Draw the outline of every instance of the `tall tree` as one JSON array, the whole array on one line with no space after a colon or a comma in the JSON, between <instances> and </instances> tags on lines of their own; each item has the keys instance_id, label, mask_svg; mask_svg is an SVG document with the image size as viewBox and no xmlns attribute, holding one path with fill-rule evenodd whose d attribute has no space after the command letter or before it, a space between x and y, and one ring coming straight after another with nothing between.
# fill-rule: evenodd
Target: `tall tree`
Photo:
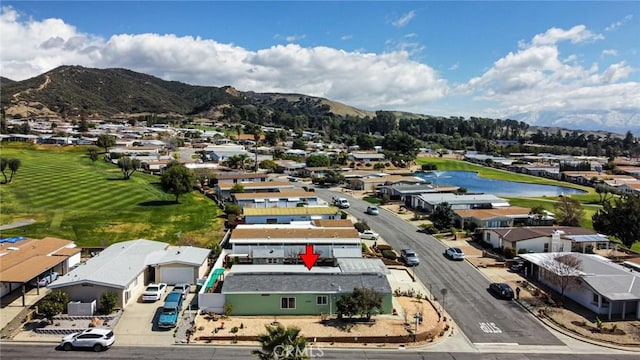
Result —
<instances>
[{"instance_id":1,"label":"tall tree","mask_svg":"<svg viewBox=\"0 0 640 360\"><path fill-rule=\"evenodd\" d=\"M542 263L542 267L547 271L544 271L542 276L548 280L551 283L557 286L560 291L562 300L564 300L565 291L577 285L576 280L581 276L582 262L575 254L567 253L552 253L545 256L547 257Z\"/></svg>"},{"instance_id":2,"label":"tall tree","mask_svg":"<svg viewBox=\"0 0 640 360\"><path fill-rule=\"evenodd\" d=\"M181 194L189 193L192 189L195 181L195 174L183 164L179 163L176 161L172 161L164 170L161 176L161 186L163 191L175 195L175 202L177 203Z\"/></svg>"},{"instance_id":3,"label":"tall tree","mask_svg":"<svg viewBox=\"0 0 640 360\"><path fill-rule=\"evenodd\" d=\"M307 344L305 339L300 333L300 329L294 326L285 328L281 325L273 326L265 325L267 333L259 336L258 339L261 345L261 349L252 351L252 354L256 356L261 360L267 360L286 359L291 360L308 359L305 349Z\"/></svg>"},{"instance_id":4,"label":"tall tree","mask_svg":"<svg viewBox=\"0 0 640 360\"><path fill-rule=\"evenodd\" d=\"M123 174L125 180L129 180L132 174L137 170L141 168L141 161L136 158L131 158L130 156L126 156L119 159L117 165L121 170Z\"/></svg>"},{"instance_id":5,"label":"tall tree","mask_svg":"<svg viewBox=\"0 0 640 360\"><path fill-rule=\"evenodd\" d=\"M114 146L116 141L115 137L110 135L104 134L102 134L98 136L96 144L99 147L104 149L106 154L106 151L107 153L109 148Z\"/></svg>"},{"instance_id":6,"label":"tall tree","mask_svg":"<svg viewBox=\"0 0 640 360\"><path fill-rule=\"evenodd\" d=\"M574 199L567 196L563 196L554 206L556 213L556 219L560 225L569 226L579 226L581 221L584 216L584 210L581 205L579 201Z\"/></svg>"},{"instance_id":7,"label":"tall tree","mask_svg":"<svg viewBox=\"0 0 640 360\"><path fill-rule=\"evenodd\" d=\"M640 240L640 195L635 194L631 194L624 197L615 199L614 204L607 202L604 203L602 208L592 217L594 229L599 232L617 237L625 246L630 247L636 242Z\"/></svg>"},{"instance_id":8,"label":"tall tree","mask_svg":"<svg viewBox=\"0 0 640 360\"><path fill-rule=\"evenodd\" d=\"M98 148L94 146L87 148L87 153L92 162L95 162L98 158Z\"/></svg>"},{"instance_id":9,"label":"tall tree","mask_svg":"<svg viewBox=\"0 0 640 360\"><path fill-rule=\"evenodd\" d=\"M18 170L21 166L21 160L16 158L12 158L8 160L8 166L11 172L10 175L9 179L9 183L13 182L14 177Z\"/></svg>"},{"instance_id":10,"label":"tall tree","mask_svg":"<svg viewBox=\"0 0 640 360\"><path fill-rule=\"evenodd\" d=\"M8 159L4 157L0 157L0 170L4 178L4 183L7 183L8 181L7 175L6 175L5 171L8 166Z\"/></svg>"},{"instance_id":11,"label":"tall tree","mask_svg":"<svg viewBox=\"0 0 640 360\"><path fill-rule=\"evenodd\" d=\"M329 166L331 162L328 156L324 155L309 155L306 159L306 166L309 167L324 167Z\"/></svg>"},{"instance_id":12,"label":"tall tree","mask_svg":"<svg viewBox=\"0 0 640 360\"><path fill-rule=\"evenodd\" d=\"M430 217L433 224L436 228L440 230L450 228L454 224L455 214L450 204L446 202L443 202L435 207L433 212Z\"/></svg>"}]
</instances>

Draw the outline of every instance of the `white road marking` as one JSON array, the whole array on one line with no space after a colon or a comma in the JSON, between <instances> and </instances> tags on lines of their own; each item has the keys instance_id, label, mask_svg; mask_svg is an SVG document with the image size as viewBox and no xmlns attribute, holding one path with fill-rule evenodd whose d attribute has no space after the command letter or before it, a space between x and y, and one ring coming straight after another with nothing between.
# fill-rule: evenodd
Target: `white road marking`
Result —
<instances>
[{"instance_id":1,"label":"white road marking","mask_svg":"<svg viewBox=\"0 0 640 360\"><path fill-rule=\"evenodd\" d=\"M481 330L486 333L493 333L495 334L502 333L502 330L496 325L492 322L490 323L484 322L480 322L479 325Z\"/></svg>"}]
</instances>

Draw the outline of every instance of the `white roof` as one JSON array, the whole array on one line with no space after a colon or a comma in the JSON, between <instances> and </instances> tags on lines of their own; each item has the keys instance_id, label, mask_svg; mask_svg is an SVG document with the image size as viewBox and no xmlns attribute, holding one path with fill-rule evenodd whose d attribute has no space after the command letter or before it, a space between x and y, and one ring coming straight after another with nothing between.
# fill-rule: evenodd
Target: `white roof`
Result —
<instances>
[{"instance_id":1,"label":"white roof","mask_svg":"<svg viewBox=\"0 0 640 360\"><path fill-rule=\"evenodd\" d=\"M181 247L173 247L162 250L156 251L148 255L146 263L149 265L160 265L174 263L196 266L201 266L208 258L210 251L210 249L187 246Z\"/></svg>"},{"instance_id":2,"label":"white roof","mask_svg":"<svg viewBox=\"0 0 640 360\"><path fill-rule=\"evenodd\" d=\"M78 267L67 274L59 278L48 287L54 289L81 283L89 283L93 284L119 288L126 288L147 266L146 259L149 254L156 251L165 249L168 245L165 243L141 239L115 243L105 249L96 256L89 259L85 264Z\"/></svg>"},{"instance_id":3,"label":"white roof","mask_svg":"<svg viewBox=\"0 0 640 360\"><path fill-rule=\"evenodd\" d=\"M451 205L458 204L489 203L490 203L494 206L508 206L508 201L494 195L490 194L458 195L450 193L436 193L432 194L423 194L419 195L419 198L428 203L435 205L446 202Z\"/></svg>"}]
</instances>

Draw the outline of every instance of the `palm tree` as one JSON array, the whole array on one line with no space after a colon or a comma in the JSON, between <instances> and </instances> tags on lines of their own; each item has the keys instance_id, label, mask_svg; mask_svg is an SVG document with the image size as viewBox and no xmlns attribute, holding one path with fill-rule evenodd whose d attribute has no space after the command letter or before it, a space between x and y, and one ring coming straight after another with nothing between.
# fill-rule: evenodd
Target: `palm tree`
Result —
<instances>
[{"instance_id":1,"label":"palm tree","mask_svg":"<svg viewBox=\"0 0 640 360\"><path fill-rule=\"evenodd\" d=\"M300 329L294 326L285 328L281 325L273 326L266 325L267 333L259 336L258 340L261 344L261 349L252 351L252 354L262 360L281 359L295 360L304 359L308 359L305 349L306 345L306 339L300 335Z\"/></svg>"}]
</instances>

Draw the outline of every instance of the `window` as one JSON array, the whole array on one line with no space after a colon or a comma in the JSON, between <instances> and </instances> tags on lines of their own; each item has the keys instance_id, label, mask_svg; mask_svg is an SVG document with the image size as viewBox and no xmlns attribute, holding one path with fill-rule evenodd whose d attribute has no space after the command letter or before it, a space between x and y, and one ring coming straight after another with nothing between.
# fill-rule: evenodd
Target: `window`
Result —
<instances>
[{"instance_id":1,"label":"window","mask_svg":"<svg viewBox=\"0 0 640 360\"><path fill-rule=\"evenodd\" d=\"M322 296L317 296L316 304L319 305L327 305L328 303L328 297L325 295L320 295Z\"/></svg>"},{"instance_id":2,"label":"window","mask_svg":"<svg viewBox=\"0 0 640 360\"><path fill-rule=\"evenodd\" d=\"M278 259L274 258L267 258L266 261L267 264L278 264Z\"/></svg>"},{"instance_id":3,"label":"window","mask_svg":"<svg viewBox=\"0 0 640 360\"><path fill-rule=\"evenodd\" d=\"M542 251L546 252L549 252L549 244L547 243L544 244L544 250Z\"/></svg>"},{"instance_id":4,"label":"window","mask_svg":"<svg viewBox=\"0 0 640 360\"><path fill-rule=\"evenodd\" d=\"M295 309L296 307L296 298L294 297L284 297L282 298L281 299L281 309Z\"/></svg>"},{"instance_id":5,"label":"window","mask_svg":"<svg viewBox=\"0 0 640 360\"><path fill-rule=\"evenodd\" d=\"M276 224L278 223L276 218L267 218L266 221L267 224Z\"/></svg>"}]
</instances>

